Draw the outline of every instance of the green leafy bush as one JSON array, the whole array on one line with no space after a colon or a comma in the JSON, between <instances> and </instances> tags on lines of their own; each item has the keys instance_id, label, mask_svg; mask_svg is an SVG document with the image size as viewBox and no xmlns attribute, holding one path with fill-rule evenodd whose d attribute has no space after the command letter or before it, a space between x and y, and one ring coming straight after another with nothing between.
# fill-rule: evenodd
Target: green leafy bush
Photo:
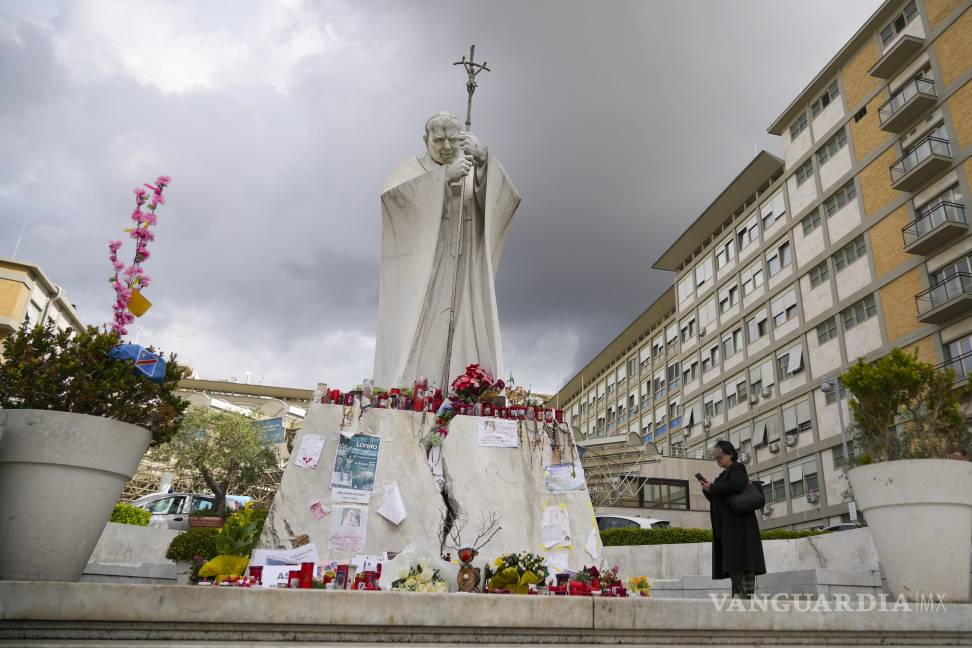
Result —
<instances>
[{"instance_id":1,"label":"green leafy bush","mask_svg":"<svg viewBox=\"0 0 972 648\"><path fill-rule=\"evenodd\" d=\"M26 322L3 341L3 362L0 366L0 408L52 410L106 417L145 428L151 433L153 446L162 443L174 435L189 404L176 394L182 371L171 354L167 360L165 380L161 383L155 383L135 372L130 362L112 359L106 355L122 341L116 333L91 326L76 330L57 331L52 325L29 327Z\"/></svg>"},{"instance_id":2,"label":"green leafy bush","mask_svg":"<svg viewBox=\"0 0 972 648\"><path fill-rule=\"evenodd\" d=\"M622 546L668 544L697 543L712 542L712 533L710 529L692 528L658 528L654 529L622 528L602 531L601 536L604 546ZM825 532L814 530L805 530L775 529L761 532L761 539L766 540L791 539L817 535Z\"/></svg>"},{"instance_id":3,"label":"green leafy bush","mask_svg":"<svg viewBox=\"0 0 972 648\"><path fill-rule=\"evenodd\" d=\"M143 526L147 526L151 518L151 512L133 505L126 502L118 502L114 507L109 521L114 523L129 524Z\"/></svg>"},{"instance_id":4,"label":"green leafy bush","mask_svg":"<svg viewBox=\"0 0 972 648\"><path fill-rule=\"evenodd\" d=\"M229 516L221 530L215 539L215 545L219 555L250 556L261 534L268 513L267 509L248 506Z\"/></svg>"},{"instance_id":5,"label":"green leafy bush","mask_svg":"<svg viewBox=\"0 0 972 648\"><path fill-rule=\"evenodd\" d=\"M176 536L171 542L166 553L166 558L173 560L183 560L192 561L196 556L200 556L206 561L218 555L216 544L216 537L219 533L219 529L206 527L192 528Z\"/></svg>"},{"instance_id":6,"label":"green leafy bush","mask_svg":"<svg viewBox=\"0 0 972 648\"><path fill-rule=\"evenodd\" d=\"M794 539L825 534L830 533L822 530L802 530L780 529L773 529L761 531L761 536L762 540Z\"/></svg>"}]
</instances>

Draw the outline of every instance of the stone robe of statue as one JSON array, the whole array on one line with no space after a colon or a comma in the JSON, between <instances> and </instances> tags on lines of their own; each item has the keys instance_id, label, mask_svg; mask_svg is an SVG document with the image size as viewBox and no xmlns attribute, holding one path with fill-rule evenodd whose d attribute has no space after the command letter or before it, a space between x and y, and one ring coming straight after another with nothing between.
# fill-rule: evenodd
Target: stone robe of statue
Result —
<instances>
[{"instance_id":1,"label":"stone robe of statue","mask_svg":"<svg viewBox=\"0 0 972 648\"><path fill-rule=\"evenodd\" d=\"M497 378L502 374L502 353L495 290L495 278L509 225L521 199L518 192L497 159L470 133L461 132L459 120L447 113L438 113L426 123L426 154L406 159L390 173L383 187L379 307L374 374L375 384L388 388L411 386L417 377L427 377L430 386L449 387L440 383L445 375L448 381L462 373L468 364L477 363ZM455 328L449 367L445 366L454 288L456 297ZM465 204L460 208L463 181L465 185Z\"/></svg>"}]
</instances>

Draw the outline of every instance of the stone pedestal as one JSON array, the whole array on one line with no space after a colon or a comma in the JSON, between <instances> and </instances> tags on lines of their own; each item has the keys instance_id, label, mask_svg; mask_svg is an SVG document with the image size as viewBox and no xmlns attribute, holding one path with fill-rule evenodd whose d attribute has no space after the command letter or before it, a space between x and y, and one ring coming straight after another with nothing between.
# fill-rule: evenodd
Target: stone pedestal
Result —
<instances>
[{"instance_id":1,"label":"stone pedestal","mask_svg":"<svg viewBox=\"0 0 972 648\"><path fill-rule=\"evenodd\" d=\"M479 532L482 515L498 514L502 528L474 562L478 566L504 552L528 550L545 556L541 529L544 507L555 507L568 511L571 543L562 549L572 570L600 561L601 545L587 488L576 491L547 491L547 468L555 458L570 464L570 449L556 455L542 424L519 422L519 448L478 447L479 417L456 416L450 423L449 435L441 445L441 466L445 483L441 492L428 459L426 440L434 422L434 415L395 410L367 409L357 422L356 432L381 437L375 484L367 509L367 537L363 552L332 551L328 545L334 512L317 521L310 507L316 499L329 511L342 504L334 500L330 483L341 432L350 433L350 408L334 405L311 405L274 500L258 548L292 548L295 539L305 534L316 544L321 560L348 561L353 553L378 554L387 551L399 552L411 545L420 553L435 557L455 550L449 549L447 510L466 522L461 536L462 544L471 544ZM395 483L399 487L407 515L398 526L376 513L384 498L385 485ZM305 434L318 434L326 439L317 468L297 466L298 449ZM585 550L594 529L595 557ZM574 456L573 466L582 481L583 475L580 459Z\"/></svg>"}]
</instances>

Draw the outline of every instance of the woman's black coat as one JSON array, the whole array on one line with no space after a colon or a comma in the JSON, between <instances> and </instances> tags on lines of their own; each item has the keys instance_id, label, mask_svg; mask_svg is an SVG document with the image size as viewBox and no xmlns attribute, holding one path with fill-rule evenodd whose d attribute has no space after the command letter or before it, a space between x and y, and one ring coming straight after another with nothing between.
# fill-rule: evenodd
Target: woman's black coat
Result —
<instances>
[{"instance_id":1,"label":"woman's black coat","mask_svg":"<svg viewBox=\"0 0 972 648\"><path fill-rule=\"evenodd\" d=\"M731 573L743 572L766 573L759 528L755 512L740 514L735 513L728 504L726 497L742 492L748 481L748 474L745 466L735 460L731 466L723 471L712 483L708 491L703 493L710 503L710 516L713 534L712 552L712 577L716 579L729 578Z\"/></svg>"}]
</instances>

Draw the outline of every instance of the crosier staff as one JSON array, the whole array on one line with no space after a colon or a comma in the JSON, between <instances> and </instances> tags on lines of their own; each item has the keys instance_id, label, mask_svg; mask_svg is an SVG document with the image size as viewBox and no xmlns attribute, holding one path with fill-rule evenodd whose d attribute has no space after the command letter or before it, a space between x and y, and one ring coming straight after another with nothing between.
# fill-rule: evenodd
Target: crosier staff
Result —
<instances>
[{"instance_id":1,"label":"crosier staff","mask_svg":"<svg viewBox=\"0 0 972 648\"><path fill-rule=\"evenodd\" d=\"M447 338L447 343L442 378L440 385L444 392L448 390L450 377L450 371L456 320L456 313L458 305L459 289L463 264L464 209L466 185L466 175L460 179L461 187L459 209L458 215L459 221L459 227L458 248L456 258L456 268L450 310L450 319ZM470 133L473 95L478 85L475 77L482 71L491 71L487 66L487 62L479 63L474 62L475 44L470 47L468 60L463 56L461 60L453 63L453 65L462 65L467 73L466 87L467 91L467 111L465 123L466 133Z\"/></svg>"}]
</instances>

